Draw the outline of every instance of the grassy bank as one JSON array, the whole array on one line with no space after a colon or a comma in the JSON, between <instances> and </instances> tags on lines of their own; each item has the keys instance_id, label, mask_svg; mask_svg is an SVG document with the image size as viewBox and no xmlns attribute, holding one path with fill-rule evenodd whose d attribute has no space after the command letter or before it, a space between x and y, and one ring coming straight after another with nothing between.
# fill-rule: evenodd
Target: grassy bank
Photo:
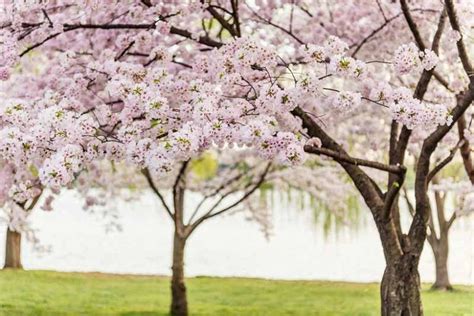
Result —
<instances>
[{"instance_id":1,"label":"grassy bank","mask_svg":"<svg viewBox=\"0 0 474 316\"><path fill-rule=\"evenodd\" d=\"M64 273L44 271L0 271L0 315L163 315L167 315L170 296L168 279L164 277L111 275L94 273ZM378 284L366 284L308 281L274 281L258 279L198 277L187 280L191 315L243 315L247 316L264 315L274 316L282 315L379 315ZM426 285L422 295L426 315L474 315L473 303L474 291L472 287L458 286L457 291L450 293L431 292Z\"/></svg>"}]
</instances>

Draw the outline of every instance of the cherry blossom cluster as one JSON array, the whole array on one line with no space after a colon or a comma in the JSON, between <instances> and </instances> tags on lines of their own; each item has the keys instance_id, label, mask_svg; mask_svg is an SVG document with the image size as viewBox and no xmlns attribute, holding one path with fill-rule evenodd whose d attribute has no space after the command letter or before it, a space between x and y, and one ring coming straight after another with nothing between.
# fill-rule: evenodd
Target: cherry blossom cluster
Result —
<instances>
[{"instance_id":1,"label":"cherry blossom cluster","mask_svg":"<svg viewBox=\"0 0 474 316\"><path fill-rule=\"evenodd\" d=\"M434 68L437 64L439 60L438 56L432 51L428 49L421 51L418 48L415 43L410 43L402 45L395 51L394 60L394 66L397 73L402 75L405 74L421 70L421 69L430 70Z\"/></svg>"},{"instance_id":2,"label":"cherry blossom cluster","mask_svg":"<svg viewBox=\"0 0 474 316\"><path fill-rule=\"evenodd\" d=\"M82 2L40 3L30 6L7 4L0 14L1 28L0 39L0 76L5 100L0 107L0 154L6 176L14 179L1 194L8 196L12 185L19 192L24 188L48 186L55 189L69 185L85 170L92 169L95 162L105 160L148 169L158 176L170 175L178 163L198 157L208 150L244 149L250 156L292 166L303 164L306 158L303 149L306 137L301 121L290 114L297 106L314 116L328 121L332 133L347 136L358 127L357 132L366 133L375 123L375 115L385 122L394 119L410 128L427 128L450 123L449 105L420 102L412 97L413 92L391 78L392 69L372 61L375 57L393 61L397 74L406 74L423 69L429 70L442 63L431 50L420 51L413 43L396 47L411 40L409 34L399 32L401 20L396 18L371 40L364 40L380 24L384 23L383 15L366 0L334 4L335 15L319 9L315 2L295 3L262 0L240 5L241 35L217 27L207 4L191 1ZM426 4L427 18L420 27L428 27L439 4ZM292 32L275 27L291 14L295 14ZM387 3L382 6L387 17L400 14L398 4ZM466 84L452 80L450 84L462 87ZM33 193L18 193L20 199ZM355 119L343 115L349 112Z\"/></svg>"},{"instance_id":3,"label":"cherry blossom cluster","mask_svg":"<svg viewBox=\"0 0 474 316\"><path fill-rule=\"evenodd\" d=\"M336 94L332 97L331 103L334 108L338 111L344 112L348 112L353 110L357 108L361 103L361 94L357 92L343 91Z\"/></svg>"},{"instance_id":4,"label":"cherry blossom cluster","mask_svg":"<svg viewBox=\"0 0 474 316\"><path fill-rule=\"evenodd\" d=\"M17 47L18 44L14 37L12 37L10 33L4 30L0 30L0 81L5 80L9 78L11 72L11 68L16 64L18 60Z\"/></svg>"},{"instance_id":5,"label":"cherry blossom cluster","mask_svg":"<svg viewBox=\"0 0 474 316\"><path fill-rule=\"evenodd\" d=\"M412 91L404 87L394 88L387 84L382 82L371 90L369 98L378 102L382 102L388 106L392 115L393 119L405 125L410 129L418 127L429 129L439 125L452 124L452 118L449 107L444 104L431 104L427 102L423 102L412 97Z\"/></svg>"}]
</instances>

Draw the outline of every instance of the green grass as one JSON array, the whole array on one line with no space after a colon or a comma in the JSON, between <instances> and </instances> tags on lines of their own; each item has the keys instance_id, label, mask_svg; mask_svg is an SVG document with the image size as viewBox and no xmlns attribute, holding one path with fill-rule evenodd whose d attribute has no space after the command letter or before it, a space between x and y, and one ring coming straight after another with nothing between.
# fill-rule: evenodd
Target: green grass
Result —
<instances>
[{"instance_id":1,"label":"green grass","mask_svg":"<svg viewBox=\"0 0 474 316\"><path fill-rule=\"evenodd\" d=\"M169 279L164 277L112 275L93 273L64 273L44 271L8 271L0 271L0 315L131 315L167 315L170 297L169 290ZM190 308L190 315L243 315L248 316L267 315L271 316L286 315L379 315L378 285L315 281L274 281L258 279L198 277L187 279ZM474 315L473 303L474 291L473 287L459 286L453 293L431 292L425 284L423 292L425 315Z\"/></svg>"}]
</instances>

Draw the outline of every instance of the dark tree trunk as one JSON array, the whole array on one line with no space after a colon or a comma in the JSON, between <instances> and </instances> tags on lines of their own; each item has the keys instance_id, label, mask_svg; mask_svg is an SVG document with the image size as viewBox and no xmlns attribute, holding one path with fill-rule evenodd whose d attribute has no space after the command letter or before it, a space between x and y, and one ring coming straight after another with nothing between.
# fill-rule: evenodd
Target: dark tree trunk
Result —
<instances>
[{"instance_id":1,"label":"dark tree trunk","mask_svg":"<svg viewBox=\"0 0 474 316\"><path fill-rule=\"evenodd\" d=\"M173 256L172 275L171 286L172 296L171 311L171 315L176 316L187 316L188 314L187 296L186 291L184 276L184 254L186 239L177 232L176 231L174 235Z\"/></svg>"},{"instance_id":2,"label":"dark tree trunk","mask_svg":"<svg viewBox=\"0 0 474 316\"><path fill-rule=\"evenodd\" d=\"M422 303L420 293L420 281L417 266L417 261L410 255L404 254L400 259L395 262L388 264L385 270L381 285L381 316L419 316L423 315Z\"/></svg>"},{"instance_id":3,"label":"dark tree trunk","mask_svg":"<svg viewBox=\"0 0 474 316\"><path fill-rule=\"evenodd\" d=\"M5 261L4 268L22 269L21 258L21 235L19 232L13 231L8 228L7 231L6 240L5 257Z\"/></svg>"}]
</instances>

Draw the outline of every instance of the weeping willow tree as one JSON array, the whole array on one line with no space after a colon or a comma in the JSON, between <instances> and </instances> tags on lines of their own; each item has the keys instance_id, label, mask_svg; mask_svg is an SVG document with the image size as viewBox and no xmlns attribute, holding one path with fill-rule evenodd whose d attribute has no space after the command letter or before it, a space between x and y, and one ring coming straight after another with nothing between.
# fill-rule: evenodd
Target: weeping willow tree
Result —
<instances>
[{"instance_id":1,"label":"weeping willow tree","mask_svg":"<svg viewBox=\"0 0 474 316\"><path fill-rule=\"evenodd\" d=\"M290 169L281 168L269 175L266 183L259 188L257 195L260 203L270 209L274 210L278 208L288 210L296 216L311 212L315 229L322 228L327 238L333 231L336 235L345 228L356 231L362 226L364 217L362 216L360 200L348 178L336 168L331 169L331 163L310 161L303 166ZM324 177L327 181L319 181L320 177Z\"/></svg>"}]
</instances>

